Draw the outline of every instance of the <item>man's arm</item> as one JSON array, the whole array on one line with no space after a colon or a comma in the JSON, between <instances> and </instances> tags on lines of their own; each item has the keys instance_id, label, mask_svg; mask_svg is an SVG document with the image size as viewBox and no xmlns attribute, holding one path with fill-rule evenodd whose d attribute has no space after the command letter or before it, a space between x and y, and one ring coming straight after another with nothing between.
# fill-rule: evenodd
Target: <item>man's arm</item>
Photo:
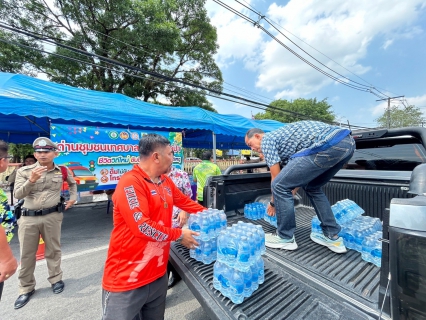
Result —
<instances>
[{"instance_id":1,"label":"man's arm","mask_svg":"<svg viewBox=\"0 0 426 320\"><path fill-rule=\"evenodd\" d=\"M30 173L28 173L22 169L18 169L16 176L14 191L14 197L18 199L22 199L29 195L35 186L35 181L31 182L29 178L26 176Z\"/></svg>"},{"instance_id":2,"label":"man's arm","mask_svg":"<svg viewBox=\"0 0 426 320\"><path fill-rule=\"evenodd\" d=\"M0 282L4 281L11 277L15 272L18 266L17 262L13 255L7 240L4 228L0 224Z\"/></svg>"},{"instance_id":3,"label":"man's arm","mask_svg":"<svg viewBox=\"0 0 426 320\"><path fill-rule=\"evenodd\" d=\"M174 205L175 206L189 213L196 213L204 210L205 208L196 202L191 199L191 198L184 194L173 184L173 192L172 190Z\"/></svg>"}]
</instances>

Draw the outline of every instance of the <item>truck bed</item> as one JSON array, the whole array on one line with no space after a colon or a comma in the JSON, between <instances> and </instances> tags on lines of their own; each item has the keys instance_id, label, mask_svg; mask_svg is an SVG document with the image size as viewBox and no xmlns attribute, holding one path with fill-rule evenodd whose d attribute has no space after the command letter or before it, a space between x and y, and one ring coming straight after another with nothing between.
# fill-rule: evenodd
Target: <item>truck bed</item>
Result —
<instances>
[{"instance_id":1,"label":"truck bed","mask_svg":"<svg viewBox=\"0 0 426 320\"><path fill-rule=\"evenodd\" d=\"M205 265L191 258L187 249L179 244L173 243L171 250L171 261L190 289L212 319L346 319L364 319L377 318L380 313L377 309L379 293L380 269L372 264L362 260L360 253L352 250L340 255L332 252L326 248L317 244L310 240L310 223L315 210L307 207L297 207L296 212L296 219L297 227L295 235L299 248L294 251L288 251L277 249L268 249L264 256L265 268L265 283L240 305L235 305L218 291L213 288L213 264ZM276 228L262 220L254 221L248 220L240 215L228 216L228 224L233 224L240 220L262 225L265 233L274 232Z\"/></svg>"}]
</instances>

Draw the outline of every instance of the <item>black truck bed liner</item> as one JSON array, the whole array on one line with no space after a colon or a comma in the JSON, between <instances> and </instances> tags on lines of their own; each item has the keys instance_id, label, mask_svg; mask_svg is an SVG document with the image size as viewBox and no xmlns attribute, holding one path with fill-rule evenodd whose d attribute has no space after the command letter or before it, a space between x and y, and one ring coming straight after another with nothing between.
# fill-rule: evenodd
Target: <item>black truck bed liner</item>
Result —
<instances>
[{"instance_id":1,"label":"black truck bed liner","mask_svg":"<svg viewBox=\"0 0 426 320\"><path fill-rule=\"evenodd\" d=\"M360 254L352 250L342 255L335 254L326 248L318 245L309 239L311 218L314 214L313 208L299 207L296 211L296 219L297 227L295 236L299 247L295 252L276 249L268 249L264 257L265 265L265 281L252 296L239 305L235 305L218 291L213 288L213 264L205 265L189 257L189 251L181 245L174 243L171 250L172 263L212 319L337 319L368 319L372 317L377 318L378 291L380 275L380 269L362 260ZM260 224L266 232L273 232L275 228L262 220L249 222ZM239 220L246 220L241 216L228 217L228 224L232 224Z\"/></svg>"}]
</instances>

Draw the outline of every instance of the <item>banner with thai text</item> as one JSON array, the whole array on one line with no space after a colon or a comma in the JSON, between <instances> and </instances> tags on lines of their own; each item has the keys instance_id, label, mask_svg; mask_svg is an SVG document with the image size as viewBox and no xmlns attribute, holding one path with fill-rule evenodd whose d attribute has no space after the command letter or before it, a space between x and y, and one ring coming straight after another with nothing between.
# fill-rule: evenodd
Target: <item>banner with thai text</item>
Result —
<instances>
[{"instance_id":1,"label":"banner with thai text","mask_svg":"<svg viewBox=\"0 0 426 320\"><path fill-rule=\"evenodd\" d=\"M182 133L145 130L142 131L104 127L99 127L59 124L51 123L51 140L57 144L59 155L55 160L55 164L67 166L77 183L78 191L82 191L114 189L121 176L139 162L138 147L138 143L141 137L150 133L156 133L169 139L174 153L174 159L173 164L176 168L183 169L183 160L182 137Z\"/></svg>"}]
</instances>

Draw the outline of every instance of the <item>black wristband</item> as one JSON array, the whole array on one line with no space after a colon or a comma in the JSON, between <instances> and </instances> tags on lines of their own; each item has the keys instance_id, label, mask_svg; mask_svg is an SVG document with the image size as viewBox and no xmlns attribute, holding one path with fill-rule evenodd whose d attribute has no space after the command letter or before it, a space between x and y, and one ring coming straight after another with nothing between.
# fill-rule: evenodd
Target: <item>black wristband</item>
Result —
<instances>
[{"instance_id":1,"label":"black wristband","mask_svg":"<svg viewBox=\"0 0 426 320\"><path fill-rule=\"evenodd\" d=\"M269 203L271 207L275 207L275 205L271 200Z\"/></svg>"}]
</instances>

